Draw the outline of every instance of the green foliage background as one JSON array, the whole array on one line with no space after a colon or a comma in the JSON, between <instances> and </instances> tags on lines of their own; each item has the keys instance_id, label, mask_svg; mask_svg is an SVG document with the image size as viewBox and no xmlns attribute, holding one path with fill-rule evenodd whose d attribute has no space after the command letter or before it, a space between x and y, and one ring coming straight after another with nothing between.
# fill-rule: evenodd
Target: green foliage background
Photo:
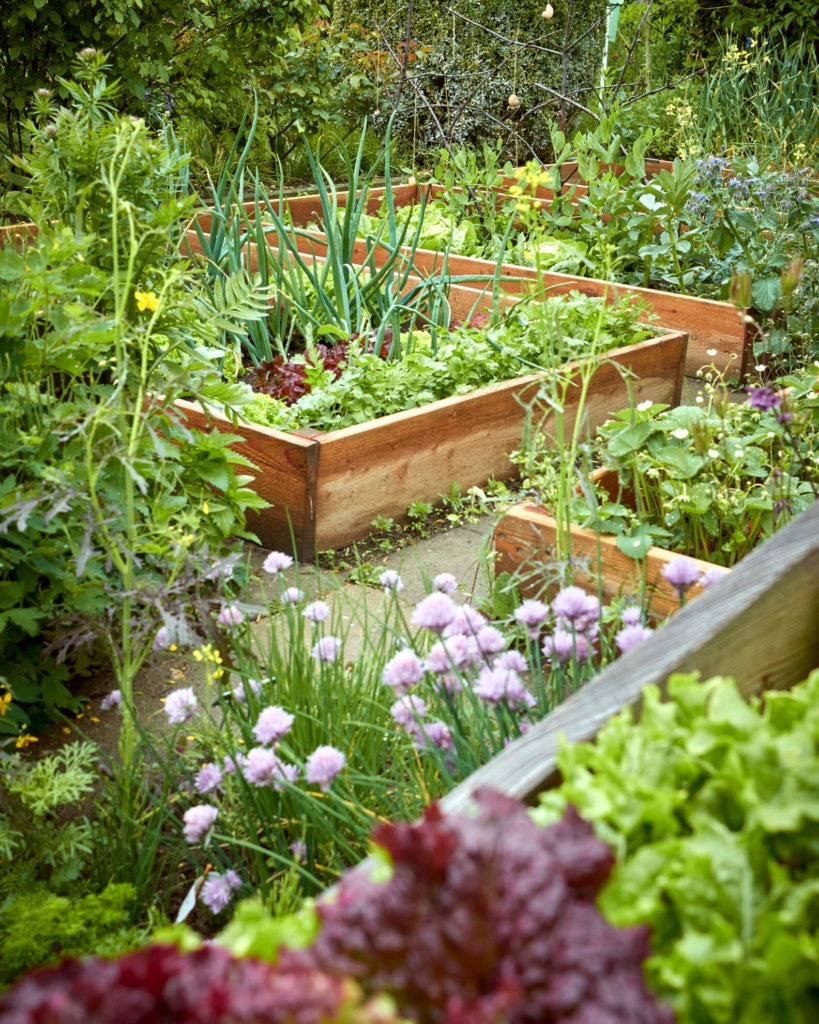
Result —
<instances>
[{"instance_id":1,"label":"green foliage background","mask_svg":"<svg viewBox=\"0 0 819 1024\"><path fill-rule=\"evenodd\" d=\"M562 111L560 100L534 85L537 81L587 106L599 82L607 0L592 0L583 4L555 4L553 19L543 20L544 0L454 0L448 6L470 21L451 15L440 3L415 3L412 8L408 72L442 124L448 143L477 145L499 137L509 138L506 155L521 161L532 154L528 144L542 159L551 157L548 122L565 114L567 127L577 121L578 111L568 103ZM395 61L390 57L383 38L396 53L402 54L407 34L407 3L397 0L335 0L334 23L339 30L358 24L371 33L376 73L382 75L381 117L385 120L396 106L393 136L414 154L438 150L443 141L428 108L408 82L401 89ZM520 99L520 106L513 109L507 103L512 93Z\"/></svg>"},{"instance_id":2,"label":"green foliage background","mask_svg":"<svg viewBox=\"0 0 819 1024\"><path fill-rule=\"evenodd\" d=\"M109 54L113 74L122 80L125 90L135 103L158 102L164 110L166 91L171 91L174 103L212 122L237 124L247 98L247 89L278 63L280 74L288 46L300 27L330 12L320 0L143 0L22 0L4 5L0 26L0 147L19 153L24 146L23 114L36 88L51 87L57 77L66 75L78 50L91 45Z\"/></svg>"}]
</instances>

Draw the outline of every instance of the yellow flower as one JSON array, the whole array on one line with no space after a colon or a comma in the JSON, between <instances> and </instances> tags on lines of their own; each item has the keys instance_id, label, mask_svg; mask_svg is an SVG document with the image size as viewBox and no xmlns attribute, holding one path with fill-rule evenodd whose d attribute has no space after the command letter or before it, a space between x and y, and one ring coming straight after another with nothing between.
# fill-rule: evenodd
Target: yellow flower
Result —
<instances>
[{"instance_id":1,"label":"yellow flower","mask_svg":"<svg viewBox=\"0 0 819 1024\"><path fill-rule=\"evenodd\" d=\"M0 716L4 716L6 712L8 706L11 702L12 696L10 692L6 692L0 699Z\"/></svg>"},{"instance_id":2,"label":"yellow flower","mask_svg":"<svg viewBox=\"0 0 819 1024\"><path fill-rule=\"evenodd\" d=\"M145 292L135 291L134 296L137 303L137 307L139 311L149 310L153 312L158 308L159 299L154 291Z\"/></svg>"},{"instance_id":3,"label":"yellow flower","mask_svg":"<svg viewBox=\"0 0 819 1024\"><path fill-rule=\"evenodd\" d=\"M22 734L17 737L15 744L16 748L19 749L23 748L32 743L39 742L36 737L26 734Z\"/></svg>"}]
</instances>

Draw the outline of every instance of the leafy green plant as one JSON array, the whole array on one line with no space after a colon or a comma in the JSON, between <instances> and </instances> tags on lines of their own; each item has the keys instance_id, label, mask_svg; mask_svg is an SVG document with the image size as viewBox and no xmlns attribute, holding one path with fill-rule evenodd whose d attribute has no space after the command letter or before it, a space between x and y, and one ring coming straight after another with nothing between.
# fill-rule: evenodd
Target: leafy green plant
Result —
<instances>
[{"instance_id":1,"label":"leafy green plant","mask_svg":"<svg viewBox=\"0 0 819 1024\"><path fill-rule=\"evenodd\" d=\"M645 688L638 722L628 710L608 721L593 743L564 746L558 759L563 784L541 795L541 807L532 814L540 825L557 821L569 803L594 824L597 835L612 847L618 863L598 902L605 916L619 926L645 922L652 927L652 953L646 964L646 980L661 999L670 1001L680 1022L787 1020L808 1024L819 1010L815 981L819 962L815 938L817 803L817 719L819 674L787 692L771 692L745 703L733 680L716 678L702 684L695 676L672 676L668 683L669 702L662 702L658 687Z\"/></svg>"},{"instance_id":2,"label":"leafy green plant","mask_svg":"<svg viewBox=\"0 0 819 1024\"><path fill-rule=\"evenodd\" d=\"M747 402L733 402L719 384L707 387L707 402L673 409L649 404L623 412L598 428L601 464L616 471L618 484L606 483L599 498L588 488L572 502L573 516L582 525L617 534L623 551L643 558L646 546L657 542L677 552L729 566L815 500L819 486L817 441L819 422L815 371L783 381L780 392L769 386L749 388Z\"/></svg>"},{"instance_id":3,"label":"leafy green plant","mask_svg":"<svg viewBox=\"0 0 819 1024\"><path fill-rule=\"evenodd\" d=\"M248 486L247 461L227 447L235 438L190 429L173 401L191 397L234 413L243 391L220 381L220 318L197 288L197 279L172 244L190 203L179 198L181 161L139 121L112 115L101 55L85 52L78 61L79 81L66 84L71 101L42 124L31 123L33 147L21 164L29 177L28 208L42 220L37 237L18 246L7 244L0 255L0 391L3 481L0 491L0 534L3 539L3 569L0 578L0 657L14 700L0 722L0 731L18 731L58 707L71 707L75 700L65 684L80 650L98 656L106 647L128 700L132 678L150 649L157 624L166 618L173 628L204 609L192 598L217 599L212 560L229 550L245 532L245 511L262 503ZM253 308L245 293L236 300L249 317ZM208 614L198 620L207 629Z\"/></svg>"},{"instance_id":4,"label":"leafy green plant","mask_svg":"<svg viewBox=\"0 0 819 1024\"><path fill-rule=\"evenodd\" d=\"M262 393L254 394L245 414L255 422L284 429L297 429L308 425L318 429L333 430L470 391L487 384L518 377L578 359L592 365L601 353L651 337L651 328L639 322L642 308L626 300L607 305L602 299L573 293L537 301L521 301L494 321L489 313L487 327L460 327L440 336L418 331L402 336L400 360L382 358L359 340L347 346L346 362L340 375L324 367L319 359L311 371L311 389L294 403Z\"/></svg>"},{"instance_id":5,"label":"leafy green plant","mask_svg":"<svg viewBox=\"0 0 819 1024\"><path fill-rule=\"evenodd\" d=\"M158 834L162 853L177 870L163 897L162 909L171 916L222 911L237 894L258 891L266 902L291 907L301 894L317 892L365 854L371 825L388 817L415 818L425 805L485 762L623 650L650 635L639 606L601 608L597 599L572 586L556 595L551 607L537 600L517 602L508 588L505 619L491 624L471 603L457 604L458 579L448 573L439 574L410 614L396 597L405 586L398 572L363 563L360 570L384 592L379 608L371 600L343 605L333 589L310 601L298 584L289 555L273 551L266 560L269 630L249 629L248 617L258 610L235 601L224 611L222 642L197 648L193 656L205 670L206 683L196 692L181 679L164 700L164 714L172 729L141 731L135 784L145 805L133 816ZM144 861L143 850L135 850L134 863ZM119 833L111 826L111 851Z\"/></svg>"},{"instance_id":6,"label":"leafy green plant","mask_svg":"<svg viewBox=\"0 0 819 1024\"><path fill-rule=\"evenodd\" d=\"M346 199L342 202L337 187L324 170L305 135L302 144L312 172L320 206L320 222L325 238L317 240L324 258L316 258L316 240L308 230L294 228L288 222L284 192L280 187L277 201L270 197L257 174L246 191L245 176L248 145L212 187L210 229L196 224L199 248L207 264L212 295L230 290L232 280L244 280L249 266L258 264L256 281L264 293L276 298L268 317L248 327L242 319L231 333L256 365L288 357L291 348L312 350L318 342L368 334L375 352L386 346L391 357L399 357L401 331L427 327L434 333L449 326L450 312L447 296L449 284L476 280L475 276L456 277L443 270L417 280L412 258L423 230L423 205L415 227L397 217L390 177L390 138L388 130L380 159L365 173L361 170L367 132L364 124L355 158L346 161L347 179ZM361 256L354 252L370 198L369 193L374 176L382 170L385 176L386 229L374 237L366 236L366 252ZM307 238L313 255L302 252L297 239ZM255 132L255 111L249 136Z\"/></svg>"},{"instance_id":7,"label":"leafy green plant","mask_svg":"<svg viewBox=\"0 0 819 1024\"><path fill-rule=\"evenodd\" d=\"M22 754L0 752L0 852L3 866L0 870L0 895L7 897L22 888L45 883L55 892L62 892L78 879L94 849L92 829L86 816L79 814L66 817L65 812L78 806L94 789L98 779L97 768L98 753L91 743L75 743L34 760Z\"/></svg>"},{"instance_id":8,"label":"leafy green plant","mask_svg":"<svg viewBox=\"0 0 819 1024\"><path fill-rule=\"evenodd\" d=\"M8 985L24 972L40 967L56 966L65 957L83 957L93 953L105 957L119 956L144 944L149 933L132 925L130 918L133 890L129 885L108 885L100 894L60 896L44 888L36 888L10 895L0 905L0 986Z\"/></svg>"}]
</instances>

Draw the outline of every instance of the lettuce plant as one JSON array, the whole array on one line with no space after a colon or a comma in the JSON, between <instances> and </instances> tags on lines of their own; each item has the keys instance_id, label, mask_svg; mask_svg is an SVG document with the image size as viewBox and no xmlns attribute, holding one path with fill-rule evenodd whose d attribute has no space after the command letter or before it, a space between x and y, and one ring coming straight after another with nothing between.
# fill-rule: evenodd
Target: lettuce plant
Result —
<instances>
[{"instance_id":1,"label":"lettuce plant","mask_svg":"<svg viewBox=\"0 0 819 1024\"><path fill-rule=\"evenodd\" d=\"M541 824L555 822L571 804L594 823L596 833L614 849L618 863L598 902L605 916L618 927L647 922L652 928L652 953L645 967L650 987L675 1007L680 1023L775 1021L807 1024L819 1015L819 946L816 935L819 852L819 672L814 672L803 685L745 702L731 679L713 679L703 684L694 676L674 676L668 681L669 702L663 702L656 687L645 689L638 723L629 710L608 721L593 743L564 747L558 758L563 784L543 795L534 817Z\"/></svg>"}]
</instances>

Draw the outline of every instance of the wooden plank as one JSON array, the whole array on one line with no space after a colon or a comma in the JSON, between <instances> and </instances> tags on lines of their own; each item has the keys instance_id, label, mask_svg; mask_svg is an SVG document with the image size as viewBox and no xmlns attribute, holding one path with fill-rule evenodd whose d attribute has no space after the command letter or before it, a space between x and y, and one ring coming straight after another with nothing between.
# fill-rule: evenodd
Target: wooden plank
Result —
<instances>
[{"instance_id":1,"label":"wooden plank","mask_svg":"<svg viewBox=\"0 0 819 1024\"><path fill-rule=\"evenodd\" d=\"M589 741L610 717L625 707L639 708L643 686L653 684L664 688L670 673L699 671L704 679L716 675L732 675L746 697L773 688L786 688L805 678L819 663L819 503L815 504L745 557L720 583L686 606L647 641L620 658L518 740L470 776L442 801L446 812L463 812L477 787L489 786L526 801L557 781L556 758L561 740L576 742Z\"/></svg>"},{"instance_id":2,"label":"wooden plank","mask_svg":"<svg viewBox=\"0 0 819 1024\"><path fill-rule=\"evenodd\" d=\"M675 553L653 546L639 563L621 552L613 536L602 535L572 524L570 528L572 554L584 571L576 571L574 582L593 593L601 592L608 599L626 593L636 595L645 592L650 603L652 617L665 618L679 609L678 595L662 575L662 569L677 557ZM496 571L515 573L519 591L525 597L543 597L546 577L543 567L556 558L558 522L541 508L531 504L515 505L505 513L496 526L493 539L496 555ZM713 570L726 574L731 570L692 558L701 571ZM690 591L690 598L703 594L702 588L697 584Z\"/></svg>"},{"instance_id":3,"label":"wooden plank","mask_svg":"<svg viewBox=\"0 0 819 1024\"><path fill-rule=\"evenodd\" d=\"M401 519L413 500L435 500L455 480L463 487L484 484L489 477L507 478L515 472L507 454L520 445L526 416L522 401L533 400L544 372L478 389L472 392L324 435L320 440L319 475L317 487L317 548L334 548L365 536L376 513ZM591 431L631 399L679 403L686 336L673 333L610 353L597 367L583 412L585 429ZM566 401L565 429L571 430L576 417L579 387L573 386ZM577 364L568 364L564 372L569 376ZM633 380L623 376L623 368L634 374Z\"/></svg>"},{"instance_id":4,"label":"wooden plank","mask_svg":"<svg viewBox=\"0 0 819 1024\"><path fill-rule=\"evenodd\" d=\"M257 534L263 545L290 551L293 547L291 533L297 549L306 560L314 556L316 502L315 497L319 449L315 436L305 437L246 423L232 424L219 415L206 413L198 404L178 400L177 405L189 426L202 430L217 429L224 433L235 433L245 440L236 444L236 450L255 465L253 490L270 503L270 508L248 515L248 528Z\"/></svg>"},{"instance_id":5,"label":"wooden plank","mask_svg":"<svg viewBox=\"0 0 819 1024\"><path fill-rule=\"evenodd\" d=\"M38 226L32 222L21 222L2 226L0 226L0 247L10 244L13 244L18 251L22 251L26 242L33 240L38 235Z\"/></svg>"},{"instance_id":6,"label":"wooden plank","mask_svg":"<svg viewBox=\"0 0 819 1024\"><path fill-rule=\"evenodd\" d=\"M713 365L717 370L744 378L753 366L753 338L745 319L745 312L726 302L620 284L599 279L558 273L540 273L534 268L503 265L499 286L507 293L518 295L554 295L577 291L587 295L601 296L611 303L626 295L634 296L656 314L663 328L684 330L690 336L685 372L693 377L700 368ZM491 278L497 269L494 261L450 254L446 259L447 272L453 276L469 275ZM413 263L424 276L440 273L444 265L444 253L418 249L413 256ZM326 238L317 234L308 238L296 235L299 251L324 255L327 249ZM390 255L386 248L376 247L372 254L376 265L381 267ZM368 252L367 244L362 240L354 245L354 258L363 262Z\"/></svg>"}]
</instances>

